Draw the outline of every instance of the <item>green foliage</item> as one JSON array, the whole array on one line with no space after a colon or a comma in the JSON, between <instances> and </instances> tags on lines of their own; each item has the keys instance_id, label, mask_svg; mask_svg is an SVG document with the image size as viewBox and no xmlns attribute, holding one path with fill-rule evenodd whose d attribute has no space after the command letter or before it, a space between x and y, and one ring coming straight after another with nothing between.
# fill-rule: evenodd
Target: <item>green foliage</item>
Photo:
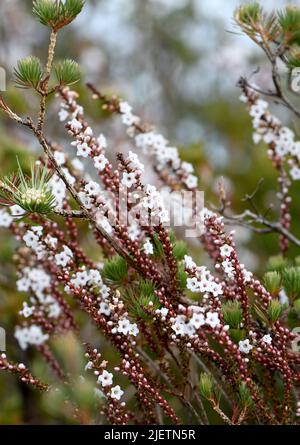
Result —
<instances>
[{"instance_id":1,"label":"green foliage","mask_svg":"<svg viewBox=\"0 0 300 445\"><path fill-rule=\"evenodd\" d=\"M293 300L300 296L300 268L298 267L291 267L286 269L285 269L282 276L284 289L289 297Z\"/></svg>"},{"instance_id":2,"label":"green foliage","mask_svg":"<svg viewBox=\"0 0 300 445\"><path fill-rule=\"evenodd\" d=\"M300 67L300 54L299 52L295 52L288 55L287 56L287 66L292 69L293 68L295 68Z\"/></svg>"},{"instance_id":3,"label":"green foliage","mask_svg":"<svg viewBox=\"0 0 300 445\"><path fill-rule=\"evenodd\" d=\"M239 392L238 394L241 406L244 407L250 407L252 404L253 406L253 400L252 398L249 390L245 383L246 382L242 382L239 387Z\"/></svg>"},{"instance_id":4,"label":"green foliage","mask_svg":"<svg viewBox=\"0 0 300 445\"><path fill-rule=\"evenodd\" d=\"M270 271L275 271L282 272L289 264L288 260L281 255L271 256L268 262L267 269Z\"/></svg>"},{"instance_id":5,"label":"green foliage","mask_svg":"<svg viewBox=\"0 0 300 445\"><path fill-rule=\"evenodd\" d=\"M264 275L263 280L265 286L268 291L273 296L277 296L281 288L281 276L279 272L275 271L272 271L268 272Z\"/></svg>"},{"instance_id":6,"label":"green foliage","mask_svg":"<svg viewBox=\"0 0 300 445\"><path fill-rule=\"evenodd\" d=\"M17 174L10 177L5 177L0 182L0 196L3 200L2 205L18 205L27 213L48 214L52 212L55 206L55 198L49 189L48 185L51 175L46 167L37 167L31 166L31 178L26 178L18 162L19 168Z\"/></svg>"},{"instance_id":7,"label":"green foliage","mask_svg":"<svg viewBox=\"0 0 300 445\"><path fill-rule=\"evenodd\" d=\"M175 258L175 259L179 261L183 259L187 252L187 246L185 242L183 241L176 241L173 247L173 254Z\"/></svg>"},{"instance_id":8,"label":"green foliage","mask_svg":"<svg viewBox=\"0 0 300 445\"><path fill-rule=\"evenodd\" d=\"M298 299L294 301L294 308L296 312L300 315L300 299Z\"/></svg>"},{"instance_id":9,"label":"green foliage","mask_svg":"<svg viewBox=\"0 0 300 445\"><path fill-rule=\"evenodd\" d=\"M268 308L268 316L271 322L274 323L278 320L281 315L282 311L282 307L281 303L277 300L272 300Z\"/></svg>"},{"instance_id":10,"label":"green foliage","mask_svg":"<svg viewBox=\"0 0 300 445\"><path fill-rule=\"evenodd\" d=\"M211 375L210 375L206 373L202 373L200 374L199 385L199 389L200 395L206 399L210 399L213 398L213 392L214 394L213 388L213 384L212 380Z\"/></svg>"},{"instance_id":11,"label":"green foliage","mask_svg":"<svg viewBox=\"0 0 300 445\"><path fill-rule=\"evenodd\" d=\"M75 61L69 59L65 59L67 60L62 61L54 66L55 71L57 79L60 85L64 85L62 86L68 85L72 85L76 83L80 80L81 76L81 70L79 66Z\"/></svg>"},{"instance_id":12,"label":"green foliage","mask_svg":"<svg viewBox=\"0 0 300 445\"><path fill-rule=\"evenodd\" d=\"M245 330L241 329L229 329L229 333L231 340L235 342L236 344L240 341L245 339Z\"/></svg>"},{"instance_id":13,"label":"green foliage","mask_svg":"<svg viewBox=\"0 0 300 445\"><path fill-rule=\"evenodd\" d=\"M61 0L56 1L50 0L35 0L33 4L33 12L36 17L40 23L51 28L55 31L57 31L63 27L71 23L82 10L85 2L84 0L67 0L64 2Z\"/></svg>"},{"instance_id":14,"label":"green foliage","mask_svg":"<svg viewBox=\"0 0 300 445\"><path fill-rule=\"evenodd\" d=\"M152 319L152 316L149 317L147 311L144 309L150 309L149 303L151 303L151 309L154 311L160 307L160 303L158 298L154 292L154 286L152 282L148 280L141 280L138 285L136 289L129 293L129 297L127 301L130 305L130 311L131 315L137 319Z\"/></svg>"},{"instance_id":15,"label":"green foliage","mask_svg":"<svg viewBox=\"0 0 300 445\"><path fill-rule=\"evenodd\" d=\"M258 2L254 2L244 5L240 6L235 12L235 18L237 22L247 25L251 25L253 23L259 22L262 16L262 9L259 3Z\"/></svg>"},{"instance_id":16,"label":"green foliage","mask_svg":"<svg viewBox=\"0 0 300 445\"><path fill-rule=\"evenodd\" d=\"M102 276L113 284L120 284L125 283L123 282L127 280L128 274L128 267L126 262L121 256L117 255L115 255L112 259L106 262L102 270Z\"/></svg>"},{"instance_id":17,"label":"green foliage","mask_svg":"<svg viewBox=\"0 0 300 445\"><path fill-rule=\"evenodd\" d=\"M186 289L187 277L187 275L185 271L185 266L182 264L180 264L178 268L177 278L178 280L178 284L181 290L182 289Z\"/></svg>"},{"instance_id":18,"label":"green foliage","mask_svg":"<svg viewBox=\"0 0 300 445\"><path fill-rule=\"evenodd\" d=\"M293 6L288 6L283 10L278 12L278 21L282 31L285 43L290 44L300 44L300 8Z\"/></svg>"},{"instance_id":19,"label":"green foliage","mask_svg":"<svg viewBox=\"0 0 300 445\"><path fill-rule=\"evenodd\" d=\"M15 81L18 87L26 89L31 88L37 89L39 85L42 78L43 72L40 60L36 57L30 56L18 61L17 68L14 69Z\"/></svg>"},{"instance_id":20,"label":"green foliage","mask_svg":"<svg viewBox=\"0 0 300 445\"><path fill-rule=\"evenodd\" d=\"M229 301L222 304L222 311L224 318L225 321L231 328L238 329L242 320L242 310L239 302L237 301Z\"/></svg>"},{"instance_id":21,"label":"green foliage","mask_svg":"<svg viewBox=\"0 0 300 445\"><path fill-rule=\"evenodd\" d=\"M153 245L153 254L154 258L161 258L164 256L164 252L162 244L160 240L158 234L154 233L151 240Z\"/></svg>"}]
</instances>

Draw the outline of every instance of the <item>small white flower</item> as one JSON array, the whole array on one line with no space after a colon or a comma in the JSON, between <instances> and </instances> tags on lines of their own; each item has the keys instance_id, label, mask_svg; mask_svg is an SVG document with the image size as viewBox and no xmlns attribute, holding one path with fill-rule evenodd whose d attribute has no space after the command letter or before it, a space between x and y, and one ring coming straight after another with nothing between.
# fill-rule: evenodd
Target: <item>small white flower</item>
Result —
<instances>
[{"instance_id":1,"label":"small white flower","mask_svg":"<svg viewBox=\"0 0 300 445\"><path fill-rule=\"evenodd\" d=\"M57 266L59 266L66 267L67 265L71 260L70 256L65 252L63 250L63 252L56 254L54 258L55 258L55 262Z\"/></svg>"},{"instance_id":2,"label":"small white flower","mask_svg":"<svg viewBox=\"0 0 300 445\"><path fill-rule=\"evenodd\" d=\"M0 227L3 227L8 228L11 224L13 222L13 218L8 214L9 213L3 210L0 210Z\"/></svg>"},{"instance_id":3,"label":"small white flower","mask_svg":"<svg viewBox=\"0 0 300 445\"><path fill-rule=\"evenodd\" d=\"M12 217L14 218L18 217L22 217L26 213L24 209L23 209L18 205L14 205L10 207L10 212Z\"/></svg>"},{"instance_id":4,"label":"small white flower","mask_svg":"<svg viewBox=\"0 0 300 445\"><path fill-rule=\"evenodd\" d=\"M185 265L187 269L194 269L196 267L196 263L193 260L191 256L185 255L184 257Z\"/></svg>"},{"instance_id":5,"label":"small white flower","mask_svg":"<svg viewBox=\"0 0 300 445\"><path fill-rule=\"evenodd\" d=\"M206 322L203 314L201 313L194 313L190 321L191 325L195 327L194 328L198 329L206 323L204 322Z\"/></svg>"},{"instance_id":6,"label":"small white flower","mask_svg":"<svg viewBox=\"0 0 300 445\"><path fill-rule=\"evenodd\" d=\"M98 382L101 383L102 387L104 387L112 385L113 381L113 374L109 373L108 371L104 370L102 374L98 377Z\"/></svg>"},{"instance_id":7,"label":"small white flower","mask_svg":"<svg viewBox=\"0 0 300 445\"><path fill-rule=\"evenodd\" d=\"M219 317L218 313L214 312L207 312L206 317L206 324L213 328L217 327L220 323Z\"/></svg>"},{"instance_id":8,"label":"small white flower","mask_svg":"<svg viewBox=\"0 0 300 445\"><path fill-rule=\"evenodd\" d=\"M244 353L247 354L253 349L253 347L250 343L249 339L247 339L239 341L239 350Z\"/></svg>"},{"instance_id":9,"label":"small white flower","mask_svg":"<svg viewBox=\"0 0 300 445\"><path fill-rule=\"evenodd\" d=\"M144 165L140 162L137 154L131 151L129 151L128 159L130 162L132 167L138 170L143 171L144 171Z\"/></svg>"},{"instance_id":10,"label":"small white flower","mask_svg":"<svg viewBox=\"0 0 300 445\"><path fill-rule=\"evenodd\" d=\"M60 151L55 151L53 155L58 165L62 165L65 164L66 160L66 157L64 153Z\"/></svg>"},{"instance_id":11,"label":"small white flower","mask_svg":"<svg viewBox=\"0 0 300 445\"><path fill-rule=\"evenodd\" d=\"M229 246L228 244L224 244L224 245L220 247L220 255L223 257L229 257L233 251L234 250L233 247Z\"/></svg>"},{"instance_id":12,"label":"small white flower","mask_svg":"<svg viewBox=\"0 0 300 445\"><path fill-rule=\"evenodd\" d=\"M127 319L121 319L123 320L119 320L117 330L118 332L123 334L126 335L130 332L131 326L130 321Z\"/></svg>"},{"instance_id":13,"label":"small white flower","mask_svg":"<svg viewBox=\"0 0 300 445\"><path fill-rule=\"evenodd\" d=\"M39 238L32 230L28 230L23 237L23 239L27 247L31 248L35 248L38 246L39 242Z\"/></svg>"},{"instance_id":14,"label":"small white flower","mask_svg":"<svg viewBox=\"0 0 300 445\"><path fill-rule=\"evenodd\" d=\"M92 361L88 361L85 367L85 371L92 369L93 369L93 362Z\"/></svg>"},{"instance_id":15,"label":"small white flower","mask_svg":"<svg viewBox=\"0 0 300 445\"><path fill-rule=\"evenodd\" d=\"M107 141L104 135L102 134L101 133L97 139L97 141L100 147L103 149L107 148Z\"/></svg>"},{"instance_id":16,"label":"small white flower","mask_svg":"<svg viewBox=\"0 0 300 445\"><path fill-rule=\"evenodd\" d=\"M165 317L166 317L169 311L169 309L168 309L164 307L160 309L158 309L154 312L164 318Z\"/></svg>"},{"instance_id":17,"label":"small white flower","mask_svg":"<svg viewBox=\"0 0 300 445\"><path fill-rule=\"evenodd\" d=\"M273 344L272 343L272 339L271 335L267 334L263 336L261 340L263 342L269 345Z\"/></svg>"},{"instance_id":18,"label":"small white flower","mask_svg":"<svg viewBox=\"0 0 300 445\"><path fill-rule=\"evenodd\" d=\"M123 389L122 391L119 385L116 386L111 389L110 397L117 400L120 400L122 396L124 393Z\"/></svg>"},{"instance_id":19,"label":"small white flower","mask_svg":"<svg viewBox=\"0 0 300 445\"><path fill-rule=\"evenodd\" d=\"M148 255L149 255L153 254L153 250L154 251L152 243L148 240L144 243L144 245L143 246L145 254Z\"/></svg>"},{"instance_id":20,"label":"small white flower","mask_svg":"<svg viewBox=\"0 0 300 445\"><path fill-rule=\"evenodd\" d=\"M121 113L125 113L126 114L131 112L132 111L132 107L127 103L129 102L123 101L122 102L121 101L119 105L120 111Z\"/></svg>"},{"instance_id":21,"label":"small white flower","mask_svg":"<svg viewBox=\"0 0 300 445\"><path fill-rule=\"evenodd\" d=\"M129 172L131 173L124 172L123 175L121 182L122 184L128 188L130 188L136 183L136 179L135 174L134 172Z\"/></svg>"},{"instance_id":22,"label":"small white flower","mask_svg":"<svg viewBox=\"0 0 300 445\"><path fill-rule=\"evenodd\" d=\"M135 336L137 336L139 332L139 331L138 327L136 323L134 323L130 325L129 334Z\"/></svg>"},{"instance_id":23,"label":"small white flower","mask_svg":"<svg viewBox=\"0 0 300 445\"><path fill-rule=\"evenodd\" d=\"M100 155L93 158L95 168L100 171L103 171L108 163L108 161L106 157L102 154L100 154Z\"/></svg>"},{"instance_id":24,"label":"small white flower","mask_svg":"<svg viewBox=\"0 0 300 445\"><path fill-rule=\"evenodd\" d=\"M30 307L26 304L28 303L23 303L23 310L19 312L21 313L19 314L23 315L26 318L30 317L33 313L35 308L34 307Z\"/></svg>"},{"instance_id":25,"label":"small white flower","mask_svg":"<svg viewBox=\"0 0 300 445\"><path fill-rule=\"evenodd\" d=\"M197 187L198 182L198 178L195 176L190 174L185 180L186 181L184 181L186 185L189 189L193 189L193 188Z\"/></svg>"},{"instance_id":26,"label":"small white flower","mask_svg":"<svg viewBox=\"0 0 300 445\"><path fill-rule=\"evenodd\" d=\"M67 112L65 109L61 109L58 114L59 118L60 121L62 122L66 120L69 116L68 110Z\"/></svg>"},{"instance_id":27,"label":"small white flower","mask_svg":"<svg viewBox=\"0 0 300 445\"><path fill-rule=\"evenodd\" d=\"M201 284L196 277L191 277L193 278L188 277L190 278L187 278L187 282L186 287L193 292L199 292L200 290L200 284Z\"/></svg>"},{"instance_id":28,"label":"small white flower","mask_svg":"<svg viewBox=\"0 0 300 445\"><path fill-rule=\"evenodd\" d=\"M86 158L90 155L91 151L91 149L84 141L84 143L77 145L77 156L81 156L85 158Z\"/></svg>"},{"instance_id":29,"label":"small white flower","mask_svg":"<svg viewBox=\"0 0 300 445\"><path fill-rule=\"evenodd\" d=\"M110 307L109 307L108 303L104 302L101 302L100 305L99 314L103 314L107 316L109 316L111 313Z\"/></svg>"},{"instance_id":30,"label":"small white flower","mask_svg":"<svg viewBox=\"0 0 300 445\"><path fill-rule=\"evenodd\" d=\"M88 195L93 196L97 196L99 193L101 189L99 184L94 181L89 181L85 186L85 188L84 188Z\"/></svg>"},{"instance_id":31,"label":"small white flower","mask_svg":"<svg viewBox=\"0 0 300 445\"><path fill-rule=\"evenodd\" d=\"M83 171L84 169L84 167L83 163L78 159L76 158L72 160L71 163L74 168L75 169L79 171Z\"/></svg>"},{"instance_id":32,"label":"small white flower","mask_svg":"<svg viewBox=\"0 0 300 445\"><path fill-rule=\"evenodd\" d=\"M77 133L79 131L82 129L82 125L80 121L79 121L75 118L72 119L72 120L68 122L68 123L73 131Z\"/></svg>"}]
</instances>

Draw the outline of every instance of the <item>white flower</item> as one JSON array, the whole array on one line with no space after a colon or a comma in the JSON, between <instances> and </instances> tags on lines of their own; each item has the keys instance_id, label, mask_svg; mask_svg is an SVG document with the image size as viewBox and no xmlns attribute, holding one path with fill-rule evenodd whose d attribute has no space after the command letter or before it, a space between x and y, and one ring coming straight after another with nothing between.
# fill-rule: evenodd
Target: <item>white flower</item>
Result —
<instances>
[{"instance_id":1,"label":"white flower","mask_svg":"<svg viewBox=\"0 0 300 445\"><path fill-rule=\"evenodd\" d=\"M87 209L91 209L93 206L91 198L84 192L82 191L83 192L79 192L78 195L82 203Z\"/></svg>"},{"instance_id":2,"label":"white flower","mask_svg":"<svg viewBox=\"0 0 300 445\"><path fill-rule=\"evenodd\" d=\"M117 330L118 332L123 334L126 335L130 332L131 326L131 324L129 320L127 319L121 319L123 320L119 320Z\"/></svg>"},{"instance_id":3,"label":"white flower","mask_svg":"<svg viewBox=\"0 0 300 445\"><path fill-rule=\"evenodd\" d=\"M66 120L69 116L68 110L67 112L65 109L61 109L58 114L59 118L60 121L62 122Z\"/></svg>"},{"instance_id":4,"label":"white flower","mask_svg":"<svg viewBox=\"0 0 300 445\"><path fill-rule=\"evenodd\" d=\"M154 251L152 243L148 240L144 243L144 245L143 246L145 254L148 255L149 255L153 254L153 250Z\"/></svg>"},{"instance_id":5,"label":"white flower","mask_svg":"<svg viewBox=\"0 0 300 445\"><path fill-rule=\"evenodd\" d=\"M109 373L108 371L104 370L102 374L98 377L98 382L101 383L102 387L104 387L112 385L113 381L113 374Z\"/></svg>"},{"instance_id":6,"label":"white flower","mask_svg":"<svg viewBox=\"0 0 300 445\"><path fill-rule=\"evenodd\" d=\"M93 362L92 361L88 361L85 367L85 371L92 369L93 369Z\"/></svg>"},{"instance_id":7,"label":"white flower","mask_svg":"<svg viewBox=\"0 0 300 445\"><path fill-rule=\"evenodd\" d=\"M269 345L272 344L272 339L271 335L267 334L263 336L261 340L263 342Z\"/></svg>"},{"instance_id":8,"label":"white flower","mask_svg":"<svg viewBox=\"0 0 300 445\"><path fill-rule=\"evenodd\" d=\"M106 157L102 154L100 154L100 155L93 158L95 168L100 171L103 171L108 163L108 161Z\"/></svg>"},{"instance_id":9,"label":"white flower","mask_svg":"<svg viewBox=\"0 0 300 445\"><path fill-rule=\"evenodd\" d=\"M206 317L206 324L213 328L217 327L220 323L219 316L217 312L207 312Z\"/></svg>"},{"instance_id":10,"label":"white flower","mask_svg":"<svg viewBox=\"0 0 300 445\"><path fill-rule=\"evenodd\" d=\"M185 161L181 163L181 169L182 169L187 173L193 173L194 169L193 165L189 163Z\"/></svg>"},{"instance_id":11,"label":"white flower","mask_svg":"<svg viewBox=\"0 0 300 445\"><path fill-rule=\"evenodd\" d=\"M100 305L99 314L103 314L107 316L109 316L111 313L111 311L109 307L108 303L104 302L101 302Z\"/></svg>"},{"instance_id":12,"label":"white flower","mask_svg":"<svg viewBox=\"0 0 300 445\"><path fill-rule=\"evenodd\" d=\"M122 103L121 101L119 105L120 111L120 112L126 114L131 112L132 111L132 107L127 103L129 102L122 101Z\"/></svg>"},{"instance_id":13,"label":"white flower","mask_svg":"<svg viewBox=\"0 0 300 445\"><path fill-rule=\"evenodd\" d=\"M93 196L97 196L99 193L101 189L99 184L94 181L89 181L85 186L85 191L86 191L88 195Z\"/></svg>"},{"instance_id":14,"label":"white flower","mask_svg":"<svg viewBox=\"0 0 300 445\"><path fill-rule=\"evenodd\" d=\"M80 121L79 121L75 118L72 119L72 120L68 122L68 123L73 131L76 132L80 131L82 129L82 125Z\"/></svg>"},{"instance_id":15,"label":"white flower","mask_svg":"<svg viewBox=\"0 0 300 445\"><path fill-rule=\"evenodd\" d=\"M84 166L82 162L78 159L76 158L71 161L71 164L74 168L75 169L79 171L83 171L84 170Z\"/></svg>"},{"instance_id":16,"label":"white flower","mask_svg":"<svg viewBox=\"0 0 300 445\"><path fill-rule=\"evenodd\" d=\"M18 291L23 292L27 292L30 288L30 280L28 278L24 277L16 281Z\"/></svg>"},{"instance_id":17,"label":"white flower","mask_svg":"<svg viewBox=\"0 0 300 445\"><path fill-rule=\"evenodd\" d=\"M260 134L255 132L254 134L253 132L253 137L252 135L253 141L256 145L257 144L260 142L261 138L262 138Z\"/></svg>"},{"instance_id":18,"label":"white flower","mask_svg":"<svg viewBox=\"0 0 300 445\"><path fill-rule=\"evenodd\" d=\"M104 285L103 284L100 290L100 293L102 297L103 299L104 297L104 299L108 297L110 292L110 288L108 286Z\"/></svg>"},{"instance_id":19,"label":"white flower","mask_svg":"<svg viewBox=\"0 0 300 445\"><path fill-rule=\"evenodd\" d=\"M131 173L124 172L123 175L121 182L122 184L128 188L130 188L136 183L136 179L135 174L134 172L129 172Z\"/></svg>"},{"instance_id":20,"label":"white flower","mask_svg":"<svg viewBox=\"0 0 300 445\"><path fill-rule=\"evenodd\" d=\"M70 257L63 252L62 252L55 255L55 261L56 265L64 267L70 262Z\"/></svg>"},{"instance_id":21,"label":"white flower","mask_svg":"<svg viewBox=\"0 0 300 445\"><path fill-rule=\"evenodd\" d=\"M187 282L186 287L193 292L199 292L200 290L200 284L201 284L196 277L192 277L194 278L187 278Z\"/></svg>"},{"instance_id":22,"label":"white flower","mask_svg":"<svg viewBox=\"0 0 300 445\"><path fill-rule=\"evenodd\" d=\"M144 165L140 162L137 154L131 151L129 151L128 159L130 162L132 167L141 171L144 171Z\"/></svg>"},{"instance_id":23,"label":"white flower","mask_svg":"<svg viewBox=\"0 0 300 445\"><path fill-rule=\"evenodd\" d=\"M100 147L104 149L107 148L107 141L104 135L102 134L101 133L97 139L97 141Z\"/></svg>"},{"instance_id":24,"label":"white flower","mask_svg":"<svg viewBox=\"0 0 300 445\"><path fill-rule=\"evenodd\" d=\"M90 155L91 151L91 149L85 142L81 144L78 144L77 147L77 156L81 156L85 158L86 158Z\"/></svg>"},{"instance_id":25,"label":"white flower","mask_svg":"<svg viewBox=\"0 0 300 445\"><path fill-rule=\"evenodd\" d=\"M119 385L116 386L111 389L110 397L114 399L120 400L122 396L124 393L123 389L122 391Z\"/></svg>"},{"instance_id":26,"label":"white flower","mask_svg":"<svg viewBox=\"0 0 300 445\"><path fill-rule=\"evenodd\" d=\"M89 284L100 285L102 285L102 279L101 275L99 271L95 269L91 269L89 272Z\"/></svg>"},{"instance_id":27,"label":"white flower","mask_svg":"<svg viewBox=\"0 0 300 445\"><path fill-rule=\"evenodd\" d=\"M190 323L193 327L197 329L205 324L205 319L203 314L201 313L194 313L190 321Z\"/></svg>"},{"instance_id":28,"label":"white flower","mask_svg":"<svg viewBox=\"0 0 300 445\"><path fill-rule=\"evenodd\" d=\"M234 249L230 246L228 244L224 244L224 245L220 247L220 255L223 257L229 257L233 251Z\"/></svg>"},{"instance_id":29,"label":"white flower","mask_svg":"<svg viewBox=\"0 0 300 445\"><path fill-rule=\"evenodd\" d=\"M18 205L14 205L10 207L10 212L12 217L22 217L26 213L24 209L23 209Z\"/></svg>"},{"instance_id":30,"label":"white flower","mask_svg":"<svg viewBox=\"0 0 300 445\"><path fill-rule=\"evenodd\" d=\"M52 248L55 249L57 245L58 241L58 239L54 237L51 237L51 236L49 233L45 238L44 240L47 245Z\"/></svg>"},{"instance_id":31,"label":"white flower","mask_svg":"<svg viewBox=\"0 0 300 445\"><path fill-rule=\"evenodd\" d=\"M0 227L3 227L8 228L11 224L13 222L13 218L8 214L9 213L3 210L0 210Z\"/></svg>"},{"instance_id":32,"label":"white flower","mask_svg":"<svg viewBox=\"0 0 300 445\"><path fill-rule=\"evenodd\" d=\"M187 269L194 269L196 267L196 263L193 260L191 256L185 255L184 257L185 265Z\"/></svg>"},{"instance_id":33,"label":"white flower","mask_svg":"<svg viewBox=\"0 0 300 445\"><path fill-rule=\"evenodd\" d=\"M239 350L244 353L247 354L253 349L253 347L250 343L249 339L247 339L239 341Z\"/></svg>"},{"instance_id":34,"label":"white flower","mask_svg":"<svg viewBox=\"0 0 300 445\"><path fill-rule=\"evenodd\" d=\"M18 326L15 332L15 336L18 341L20 346L23 350L27 349L28 345L34 345L38 346L42 344L46 341L47 341L49 337L48 335L43 333L40 327L41 326L34 325L29 326L31 327L19 328Z\"/></svg>"},{"instance_id":35,"label":"white flower","mask_svg":"<svg viewBox=\"0 0 300 445\"><path fill-rule=\"evenodd\" d=\"M58 165L62 165L65 164L66 160L66 157L64 153L60 151L55 151L53 154L54 158L56 161Z\"/></svg>"},{"instance_id":36,"label":"white flower","mask_svg":"<svg viewBox=\"0 0 300 445\"><path fill-rule=\"evenodd\" d=\"M23 239L27 247L31 248L35 248L38 246L39 242L39 238L32 230L28 230L23 237Z\"/></svg>"},{"instance_id":37,"label":"white flower","mask_svg":"<svg viewBox=\"0 0 300 445\"><path fill-rule=\"evenodd\" d=\"M195 176L190 174L185 180L186 181L184 181L186 185L189 189L193 189L193 188L197 187L198 182L198 178Z\"/></svg>"},{"instance_id":38,"label":"white flower","mask_svg":"<svg viewBox=\"0 0 300 445\"><path fill-rule=\"evenodd\" d=\"M165 318L167 315L169 311L169 309L168 309L164 307L160 309L158 309L154 312L159 315L163 318Z\"/></svg>"},{"instance_id":39,"label":"white flower","mask_svg":"<svg viewBox=\"0 0 300 445\"><path fill-rule=\"evenodd\" d=\"M75 286L76 287L83 287L87 284L89 280L89 276L87 271L82 271L78 272L75 274L75 278L72 278L71 281Z\"/></svg>"},{"instance_id":40,"label":"white flower","mask_svg":"<svg viewBox=\"0 0 300 445\"><path fill-rule=\"evenodd\" d=\"M85 130L84 132L84 136L91 137L93 136L93 130L91 129L92 128L88 126Z\"/></svg>"},{"instance_id":41,"label":"white flower","mask_svg":"<svg viewBox=\"0 0 300 445\"><path fill-rule=\"evenodd\" d=\"M137 336L139 332L139 331L138 327L136 323L134 323L130 325L129 334L135 336Z\"/></svg>"},{"instance_id":42,"label":"white flower","mask_svg":"<svg viewBox=\"0 0 300 445\"><path fill-rule=\"evenodd\" d=\"M48 306L48 316L51 318L58 318L61 313L61 309L59 304L57 302L53 302L52 304Z\"/></svg>"},{"instance_id":43,"label":"white flower","mask_svg":"<svg viewBox=\"0 0 300 445\"><path fill-rule=\"evenodd\" d=\"M28 303L23 303L23 308L21 312L20 310L20 314L24 316L25 318L29 318L33 313L35 308L34 307L30 307L26 304Z\"/></svg>"},{"instance_id":44,"label":"white flower","mask_svg":"<svg viewBox=\"0 0 300 445\"><path fill-rule=\"evenodd\" d=\"M300 168L296 167L298 166L292 166L294 167L290 170L290 174L293 180L300 180Z\"/></svg>"}]
</instances>

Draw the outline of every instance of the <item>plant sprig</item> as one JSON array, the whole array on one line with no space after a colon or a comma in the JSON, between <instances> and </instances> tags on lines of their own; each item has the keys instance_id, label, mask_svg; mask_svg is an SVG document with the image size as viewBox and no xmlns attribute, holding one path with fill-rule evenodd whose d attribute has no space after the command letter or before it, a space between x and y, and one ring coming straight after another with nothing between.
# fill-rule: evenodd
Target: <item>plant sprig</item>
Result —
<instances>
[{"instance_id":1,"label":"plant sprig","mask_svg":"<svg viewBox=\"0 0 300 445\"><path fill-rule=\"evenodd\" d=\"M85 0L67 0L64 2L60 0L54 2L51 0L35 0L33 4L33 12L36 17L40 23L51 28L56 32L60 29L72 22L82 10L84 6Z\"/></svg>"}]
</instances>

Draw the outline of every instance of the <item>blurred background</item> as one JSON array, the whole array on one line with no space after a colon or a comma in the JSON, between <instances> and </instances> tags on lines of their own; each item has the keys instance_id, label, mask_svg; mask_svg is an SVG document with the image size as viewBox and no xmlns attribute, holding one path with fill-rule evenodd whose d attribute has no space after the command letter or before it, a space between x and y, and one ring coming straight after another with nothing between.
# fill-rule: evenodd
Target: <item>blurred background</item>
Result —
<instances>
[{"instance_id":1,"label":"blurred background","mask_svg":"<svg viewBox=\"0 0 300 445\"><path fill-rule=\"evenodd\" d=\"M259 71L253 78L256 83L266 87L270 86L270 70L260 50L247 38L239 33L232 18L235 8L244 2L233 0L114 0L87 0L85 9L74 23L62 31L58 43L57 58L71 57L81 64L83 72L83 83L78 86L83 104L96 128L108 137L112 160L114 152L131 147L117 119L108 119L99 112L84 85L86 81L91 81L103 91L120 95L127 100L144 120L154 124L170 141L172 145L179 147L183 159L193 163L200 180L200 187L205 193L206 205L218 204L216 194L219 178L223 176L234 209L237 213L246 207L241 198L253 191L261 177L265 180L257 195L257 204L263 211L275 200L276 188L276 176L268 160L264 145L254 146L251 134L251 122L243 104L239 102L240 90L235 86L241 75L250 76L259 66ZM21 114L35 113L37 106L36 97L14 88L12 81L13 68L20 58L33 54L45 60L49 35L48 30L33 19L31 12L32 0L0 0L0 66L5 68L7 73L7 90L5 97L10 106ZM0 375L0 423L37 423L70 422L65 408L59 409L59 401L51 394L52 399L31 393L13 378ZM7 328L10 353L18 360L28 362L28 353L23 357L13 337L12 327L17 323L17 313L21 308L22 298L15 290L15 272L12 260L14 241L0 230L0 325ZM0 154L1 176L16 169L16 153L24 165L40 153L37 145L23 129L18 128L1 114L0 127ZM272 235L264 236L254 235L244 228L237 228L237 239L241 260L250 269L260 275L265 271L266 258L277 253L277 238ZM47 131L67 147L69 142L57 117L58 104L54 101L50 106ZM298 123L275 104L273 111L298 134ZM300 186L296 184L293 188L292 213L296 222L299 215L297 204ZM75 368L82 366L76 361L81 355L74 340L69 338L74 357L69 357ZM290 2L265 0L261 3L266 9L279 8ZM208 261L199 247L190 246L199 261ZM43 371L33 355L32 362L39 375ZM300 229L295 224L293 230L300 235ZM155 176L149 171L150 179L154 180ZM85 240L88 247L92 240ZM291 248L290 256L296 252Z\"/></svg>"}]
</instances>

